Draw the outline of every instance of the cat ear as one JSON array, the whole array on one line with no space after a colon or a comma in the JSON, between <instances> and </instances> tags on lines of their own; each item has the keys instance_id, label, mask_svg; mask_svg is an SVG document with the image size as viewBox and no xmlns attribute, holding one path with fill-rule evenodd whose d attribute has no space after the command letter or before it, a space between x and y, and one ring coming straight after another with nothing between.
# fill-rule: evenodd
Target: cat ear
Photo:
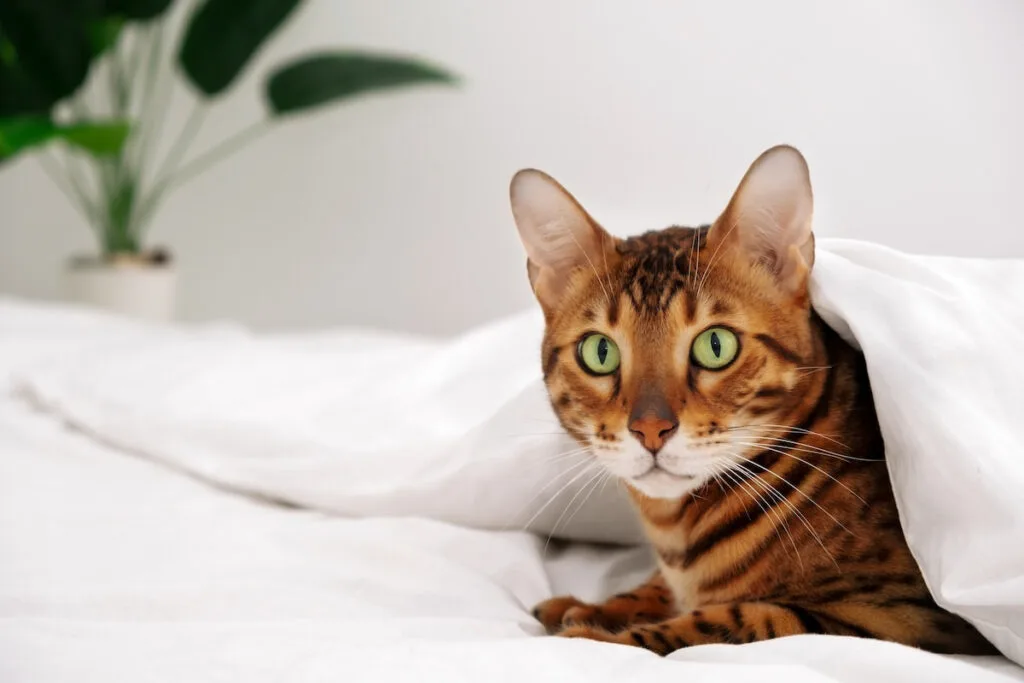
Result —
<instances>
[{"instance_id":1,"label":"cat ear","mask_svg":"<svg viewBox=\"0 0 1024 683\"><path fill-rule=\"evenodd\" d=\"M577 268L593 269L595 273L602 274L614 255L615 239L600 227L559 183L543 172L532 169L524 169L515 174L511 182L510 190L511 208L519 234L528 256L528 273L531 285L543 308L550 311L556 307L568 284L570 277Z\"/></svg>"},{"instance_id":2,"label":"cat ear","mask_svg":"<svg viewBox=\"0 0 1024 683\"><path fill-rule=\"evenodd\" d=\"M767 150L751 165L722 216L716 223L709 238L709 245L716 249L722 245L740 247L751 260L771 270L781 287L799 296L806 294L807 280L814 258L814 240L812 230L813 199L808 167L803 155L792 146L780 145Z\"/></svg>"}]
</instances>

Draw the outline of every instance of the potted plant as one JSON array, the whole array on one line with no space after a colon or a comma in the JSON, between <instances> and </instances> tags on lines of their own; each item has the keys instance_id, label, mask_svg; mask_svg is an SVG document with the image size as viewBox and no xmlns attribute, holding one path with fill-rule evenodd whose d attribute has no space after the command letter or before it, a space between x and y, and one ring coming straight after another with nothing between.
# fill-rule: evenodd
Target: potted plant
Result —
<instances>
[{"instance_id":1,"label":"potted plant","mask_svg":"<svg viewBox=\"0 0 1024 683\"><path fill-rule=\"evenodd\" d=\"M161 203L178 187L282 121L295 115L371 92L427 83L450 84L455 80L447 71L417 59L377 53L342 51L310 53L271 68L263 83L268 117L195 158L187 159L189 148L208 108L229 90L249 63L302 0L199 0L192 9L174 49L167 50L174 0L3 0L0 4L0 165L22 153L33 153L96 234L98 254L73 258L66 273L66 292L71 299L130 315L165 320L173 315L176 274L168 251L148 245L145 233ZM196 105L164 159L155 158L170 79L183 76L196 95Z\"/></svg>"}]
</instances>

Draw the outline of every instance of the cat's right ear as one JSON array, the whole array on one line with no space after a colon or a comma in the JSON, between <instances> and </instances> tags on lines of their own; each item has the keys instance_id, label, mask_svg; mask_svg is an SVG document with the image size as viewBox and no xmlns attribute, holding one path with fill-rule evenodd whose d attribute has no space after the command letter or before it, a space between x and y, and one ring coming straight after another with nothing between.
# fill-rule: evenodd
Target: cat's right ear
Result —
<instances>
[{"instance_id":1,"label":"cat's right ear","mask_svg":"<svg viewBox=\"0 0 1024 683\"><path fill-rule=\"evenodd\" d=\"M528 274L533 291L546 313L556 309L569 284L572 274L579 268L591 269L599 278L616 255L614 238L601 228L559 183L543 172L532 169L524 169L515 174L511 182L510 193L512 211L519 234L528 256Z\"/></svg>"}]
</instances>

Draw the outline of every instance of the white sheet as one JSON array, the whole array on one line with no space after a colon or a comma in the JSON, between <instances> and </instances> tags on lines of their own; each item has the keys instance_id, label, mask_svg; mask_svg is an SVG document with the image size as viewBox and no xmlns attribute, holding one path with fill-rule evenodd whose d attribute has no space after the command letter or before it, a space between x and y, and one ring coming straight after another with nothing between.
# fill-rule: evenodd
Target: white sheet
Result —
<instances>
[{"instance_id":1,"label":"white sheet","mask_svg":"<svg viewBox=\"0 0 1024 683\"><path fill-rule=\"evenodd\" d=\"M1024 672L1001 658L948 658L874 641L806 636L753 645L693 648L663 659L637 648L544 637L527 610L536 601L568 590L592 599L632 584L649 571L643 550L613 550L574 545L542 560L543 539L523 532L479 531L424 519L347 519L271 506L218 490L150 462L105 447L9 400L2 400L0 406L0 677L4 683L159 683L353 681L535 682L708 681L722 683L784 680L799 683L926 680L940 683L1024 681Z\"/></svg>"},{"instance_id":2,"label":"white sheet","mask_svg":"<svg viewBox=\"0 0 1024 683\"><path fill-rule=\"evenodd\" d=\"M343 677L454 680L650 679L770 680L785 674L788 680L1024 680L1021 670L1002 659L959 661L882 643L851 639L803 637L747 646L694 648L662 660L635 649L539 637L526 608L549 594L570 591L592 599L633 582L646 571L643 551L600 551L576 545L549 563L542 560L543 541L519 532L502 532L537 482L550 480L554 444L509 447L472 470L473 447L495 443L493 426L520 427L527 412L512 400L528 393L537 376L499 375L497 398L459 392L489 366L500 370L517 347L539 332L527 315L450 344L364 335L258 343L234 328L168 331L6 302L0 309L0 377L19 376L19 388L85 429L209 481L284 499L320 492L322 508L339 500L331 479L354 507L333 511L373 515L363 520L281 509L226 493L60 429L51 417L28 414L25 404L7 400L0 410L0 680L44 682L61 680L334 680ZM842 242L823 245L815 272L815 302L820 312L865 348L903 518L913 550L940 602L974 620L1008 655L1019 656L1021 589L1018 427L1021 421L1020 364L1009 350L1024 347L1018 292L1024 292L1022 264L913 258L867 245ZM303 438L307 444L331 435L334 393L327 373L386 372L411 349L430 359L412 390L445 399L424 425L446 438L471 436L451 467L395 509L387 480L389 465L400 487L416 480L394 462L371 462L350 482L341 477L350 466L318 471L324 461L274 458ZM599 491L569 525L551 516L537 530L561 529L585 537L606 529L599 513L614 511L615 497ZM298 428L266 454L263 441L236 428L270 423ZM238 362L268 354L300 364L298 374ZM220 374L209 375L196 346L240 350L221 356ZM268 409L259 381L239 392L245 374L277 378ZM362 498L349 495L364 475L381 486ZM283 396L300 396L301 409L279 414ZM445 447L422 454L435 470ZM609 535L627 540L633 532L627 523ZM484 532L408 514L489 528ZM355 365L333 356L338 344ZM988 355L970 355L979 338ZM245 399L229 407L225 395ZM455 480L469 490L446 489Z\"/></svg>"}]
</instances>

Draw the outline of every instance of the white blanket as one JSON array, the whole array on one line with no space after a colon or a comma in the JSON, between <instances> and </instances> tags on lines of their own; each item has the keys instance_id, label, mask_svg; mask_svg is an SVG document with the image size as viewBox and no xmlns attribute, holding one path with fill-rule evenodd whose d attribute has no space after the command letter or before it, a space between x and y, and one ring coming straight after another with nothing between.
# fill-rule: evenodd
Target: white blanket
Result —
<instances>
[{"instance_id":1,"label":"white blanket","mask_svg":"<svg viewBox=\"0 0 1024 683\"><path fill-rule=\"evenodd\" d=\"M901 519L910 546L932 592L941 605L967 618L1007 656L1024 665L1024 414L1024 262L911 257L875 246L853 242L832 242L817 261L813 293L817 310L850 340L856 340L865 355Z\"/></svg>"},{"instance_id":2,"label":"white blanket","mask_svg":"<svg viewBox=\"0 0 1024 683\"><path fill-rule=\"evenodd\" d=\"M638 543L643 539L627 499L611 484L589 497L597 468L557 426L539 375L540 315L530 311L446 342L382 333L352 332L320 339L254 337L229 328L180 329L128 326L121 340L107 335L58 356L51 353L16 378L18 388L91 434L229 488L342 515L421 516L495 530L523 528L593 541ZM36 311L10 305L7 316L25 326L46 326Z\"/></svg>"},{"instance_id":3,"label":"white blanket","mask_svg":"<svg viewBox=\"0 0 1024 683\"><path fill-rule=\"evenodd\" d=\"M0 678L3 683L245 683L376 681L619 683L625 680L673 682L903 683L909 679L941 683L1024 681L1024 671L1002 658L950 658L865 639L805 636L752 645L697 647L663 659L637 648L544 637L527 610L539 599L569 591L594 599L635 583L649 570L645 551L600 549L579 544L543 552L544 539L524 532L477 531L423 518L348 519L272 506L220 491L154 463L113 450L9 399L0 402Z\"/></svg>"},{"instance_id":4,"label":"white blanket","mask_svg":"<svg viewBox=\"0 0 1024 683\"><path fill-rule=\"evenodd\" d=\"M798 680L1001 680L1021 673L1001 660L956 661L886 644L852 639L803 637L750 646L697 648L661 660L627 648L540 638L525 608L542 597L568 590L593 598L626 584L646 572L643 551L600 551L574 546L547 565L541 559L547 533L598 540L636 541L636 527L614 488L592 491L583 461L555 457L571 445L558 435L538 382L538 316L520 316L449 343L358 333L308 339L257 339L233 329L164 330L9 303L0 308L0 379L5 357L19 391L103 440L219 485L336 513L376 517L356 521L276 509L213 490L75 435L57 432L54 422L11 402L0 415L0 555L14 562L0 562L0 647L21 654L0 657L0 680L146 680L325 679L358 671L409 679L426 670L442 679L564 678L573 670L601 681L633 676L763 680L766 672L736 665L741 662L777 663ZM903 520L912 547L939 602L972 620L1008 655L1022 662L1022 471L1013 433L1022 422L1021 367L1011 350L1024 348L1024 266L1019 263L913 258L868 245L834 241L819 248L814 295L820 313L865 349ZM530 520L542 539L511 531ZM552 491L568 482L556 502L542 509Z\"/></svg>"}]
</instances>

